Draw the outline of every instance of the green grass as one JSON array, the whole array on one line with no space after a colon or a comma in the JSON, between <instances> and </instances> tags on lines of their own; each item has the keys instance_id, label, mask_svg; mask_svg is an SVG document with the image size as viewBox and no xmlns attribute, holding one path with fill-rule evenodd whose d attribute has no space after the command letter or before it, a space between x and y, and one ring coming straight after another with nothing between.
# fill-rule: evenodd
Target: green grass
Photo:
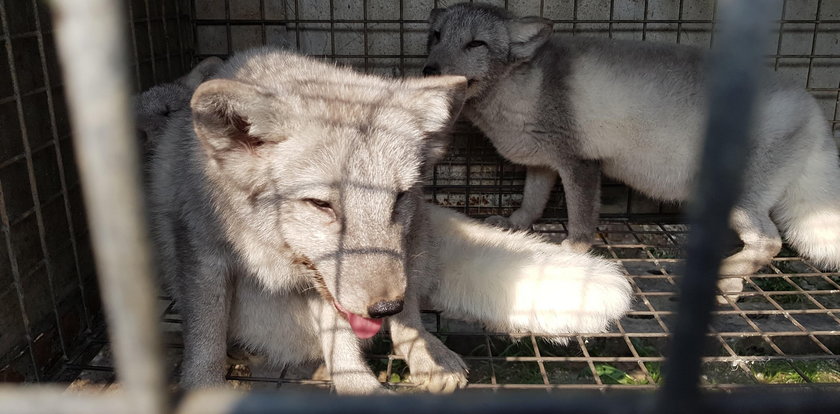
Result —
<instances>
[{"instance_id":1,"label":"green grass","mask_svg":"<svg viewBox=\"0 0 840 414\"><path fill-rule=\"evenodd\" d=\"M795 287L781 277L767 277L765 278L754 278L753 281L756 285L766 292L789 291L796 291ZM780 304L801 304L805 302L804 296L796 294L782 294L778 295L772 295L773 299Z\"/></svg>"},{"instance_id":2,"label":"green grass","mask_svg":"<svg viewBox=\"0 0 840 414\"><path fill-rule=\"evenodd\" d=\"M764 363L751 364L750 369L757 380L762 383L771 384L785 384L806 383L805 379L797 372L791 364L786 361L771 361ZM809 361L807 362L796 362L794 363L799 370L812 381L818 383L840 383L840 365L835 361Z\"/></svg>"},{"instance_id":3,"label":"green grass","mask_svg":"<svg viewBox=\"0 0 840 414\"><path fill-rule=\"evenodd\" d=\"M609 364L600 363L595 365L595 370L601 380L604 384L633 385L641 385L660 384L662 381L661 368L661 364L657 363L645 363L645 367L650 375L650 379L645 375L641 369L637 369L630 373L624 371Z\"/></svg>"},{"instance_id":4,"label":"green grass","mask_svg":"<svg viewBox=\"0 0 840 414\"><path fill-rule=\"evenodd\" d=\"M793 362L795 366L786 361L775 360L748 364L752 375L758 382L766 384L795 384L807 382L803 376L816 383L840 383L840 361L813 361ZM594 363L595 371L605 385L659 385L663 380L660 362L644 362L648 375L635 363ZM542 384L543 380L538 364L534 362L494 361L496 381L500 384ZM545 363L547 374L553 384L579 384L594 383L593 375L588 365L581 363ZM491 343L494 356L503 357L534 356L535 352L530 340L503 340L493 339ZM401 360L393 360L390 378L386 379L387 359L372 359L371 367L381 380L396 384L411 381L407 365ZM711 383L749 383L752 379L743 371L726 366L721 368L707 367L704 381ZM470 363L470 383L489 383L491 379L490 363ZM641 357L657 357L661 355L657 346L642 338L631 338L632 345ZM762 288L768 291L791 289L789 284L782 279L769 278L760 280ZM480 344L469 354L474 355L487 355L486 344ZM391 344L378 343L373 346L383 350ZM541 355L553 356L541 346Z\"/></svg>"},{"instance_id":5,"label":"green grass","mask_svg":"<svg viewBox=\"0 0 840 414\"><path fill-rule=\"evenodd\" d=\"M624 369L608 363L595 363L595 370L603 383L609 385L660 385L663 380L660 362L644 362L650 378L634 364L624 364ZM770 361L768 362L750 364L750 370L757 381L766 384L797 384L807 382L788 361ZM532 362L503 362L494 362L496 379L499 384L542 384L543 380L537 364ZM795 362L797 368L814 383L840 383L840 363L833 361L810 361L806 362ZM594 383L591 371L588 366L581 367L577 372L565 370L552 370L550 364L546 364L547 373L552 383ZM739 370L726 367L718 370L714 369L706 374L708 383L745 383L750 380ZM489 364L471 364L470 381L477 383L490 383L491 373ZM401 361L395 360L392 365L392 373L387 382L394 384L408 381L408 367ZM386 367L386 363L374 363L375 371L383 377ZM641 355L642 350L637 347Z\"/></svg>"},{"instance_id":6,"label":"green grass","mask_svg":"<svg viewBox=\"0 0 840 414\"><path fill-rule=\"evenodd\" d=\"M662 381L661 364L657 362L648 362L644 364L649 374L650 378L635 364L622 364L626 367L605 363L595 363L595 369L604 384L639 385L660 384ZM539 384L543 382L537 363L503 362L494 362L497 382L504 384ZM591 371L588 366L582 367L576 371L568 371L567 365L573 364L547 363L546 368L549 377L553 383L594 383ZM493 355L501 357L535 356L532 342L525 340L495 343ZM659 351L649 342L639 338L632 338L633 345L641 357L653 357L660 356ZM481 382L489 382L490 375L489 367L481 366L473 368L471 375ZM486 345L481 344L472 351L473 355L486 353ZM545 356L555 356L546 349L540 346L541 354Z\"/></svg>"},{"instance_id":7,"label":"green grass","mask_svg":"<svg viewBox=\"0 0 840 414\"><path fill-rule=\"evenodd\" d=\"M651 247L647 250L657 259L678 259L682 258L680 249L676 247Z\"/></svg>"},{"instance_id":8,"label":"green grass","mask_svg":"<svg viewBox=\"0 0 840 414\"><path fill-rule=\"evenodd\" d=\"M500 384L543 384L544 382L537 363L533 362L494 362L496 378Z\"/></svg>"},{"instance_id":9,"label":"green grass","mask_svg":"<svg viewBox=\"0 0 840 414\"><path fill-rule=\"evenodd\" d=\"M640 357L655 357L660 356L659 351L648 341L644 339L640 338L631 338L630 340L633 346L636 350Z\"/></svg>"},{"instance_id":10,"label":"green grass","mask_svg":"<svg viewBox=\"0 0 840 414\"><path fill-rule=\"evenodd\" d=\"M768 277L764 278L754 278L753 280L757 286L759 286L762 290L770 292L777 291L790 291L797 290L793 286L781 277Z\"/></svg>"}]
</instances>

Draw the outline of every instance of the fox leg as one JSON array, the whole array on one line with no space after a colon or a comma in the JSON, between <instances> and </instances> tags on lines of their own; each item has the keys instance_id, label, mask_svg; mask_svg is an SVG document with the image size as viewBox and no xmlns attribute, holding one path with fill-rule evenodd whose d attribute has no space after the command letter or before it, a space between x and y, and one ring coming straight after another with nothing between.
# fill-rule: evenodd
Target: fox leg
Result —
<instances>
[{"instance_id":1,"label":"fox leg","mask_svg":"<svg viewBox=\"0 0 840 414\"><path fill-rule=\"evenodd\" d=\"M720 269L721 278L717 284L722 293L733 300L738 300L738 295L743 289L743 280L740 276L754 274L762 267L770 263L775 255L781 250L782 240L777 228L770 218L768 212L752 211L742 207L735 207L732 212L730 220L731 226L736 232L744 244L744 248L738 253L724 259ZM718 297L719 303L726 304L727 302L724 298Z\"/></svg>"},{"instance_id":2,"label":"fox leg","mask_svg":"<svg viewBox=\"0 0 840 414\"><path fill-rule=\"evenodd\" d=\"M486 223L500 227L518 229L528 229L535 221L541 217L550 196L550 192L556 182L557 172L551 168L545 167L533 167L527 167L527 171L522 202L520 208L513 212L510 217L492 216L485 219Z\"/></svg>"},{"instance_id":3,"label":"fox leg","mask_svg":"<svg viewBox=\"0 0 840 414\"><path fill-rule=\"evenodd\" d=\"M364 358L362 341L354 334L348 322L341 317L330 305L322 301L323 305L316 311L320 343L328 372L336 392L343 395L345 394L362 395L388 392L376 378Z\"/></svg>"},{"instance_id":4,"label":"fox leg","mask_svg":"<svg viewBox=\"0 0 840 414\"><path fill-rule=\"evenodd\" d=\"M400 313L389 318L392 341L396 352L406 357L411 374L412 381L422 388L432 392L451 393L457 388L463 388L467 382L466 374L467 368L461 357L446 347L440 340L425 329L422 323L418 300L415 295L409 293L406 298L404 310Z\"/></svg>"}]
</instances>

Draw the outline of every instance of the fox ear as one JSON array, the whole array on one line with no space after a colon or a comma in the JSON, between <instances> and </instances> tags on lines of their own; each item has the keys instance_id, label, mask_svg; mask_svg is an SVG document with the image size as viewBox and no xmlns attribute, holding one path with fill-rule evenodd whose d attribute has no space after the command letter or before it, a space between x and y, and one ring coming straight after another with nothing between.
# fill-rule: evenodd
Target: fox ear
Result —
<instances>
[{"instance_id":1,"label":"fox ear","mask_svg":"<svg viewBox=\"0 0 840 414\"><path fill-rule=\"evenodd\" d=\"M274 132L278 129L273 127L274 120L272 114L276 109L277 100L275 96L253 85L227 79L216 79L205 82L198 86L190 102L196 134L208 150L217 153L240 149L252 150L268 142L280 142L283 138Z\"/></svg>"},{"instance_id":2,"label":"fox ear","mask_svg":"<svg viewBox=\"0 0 840 414\"><path fill-rule=\"evenodd\" d=\"M190 89L195 89L200 83L209 78L216 73L219 68L224 62L218 57L208 57L197 64L188 74L177 80Z\"/></svg>"},{"instance_id":3,"label":"fox ear","mask_svg":"<svg viewBox=\"0 0 840 414\"><path fill-rule=\"evenodd\" d=\"M409 88L409 95L406 100L411 110L419 117L421 130L427 135L427 159L435 162L445 154L449 141L449 130L456 120L466 99L467 79L461 76L432 76L434 77L415 78L405 81Z\"/></svg>"},{"instance_id":4,"label":"fox ear","mask_svg":"<svg viewBox=\"0 0 840 414\"><path fill-rule=\"evenodd\" d=\"M544 44L549 38L553 31L553 21L539 17L524 17L507 21L507 27L510 39L510 44L509 59L512 61L527 60L531 58L538 48Z\"/></svg>"},{"instance_id":5,"label":"fox ear","mask_svg":"<svg viewBox=\"0 0 840 414\"><path fill-rule=\"evenodd\" d=\"M465 100L467 81L464 76L433 76L421 78L413 78L406 81L409 90L407 100L409 106L420 119L421 130L427 133L435 133L447 129L456 119Z\"/></svg>"},{"instance_id":6,"label":"fox ear","mask_svg":"<svg viewBox=\"0 0 840 414\"><path fill-rule=\"evenodd\" d=\"M433 8L430 13L429 20L429 24L434 24L440 16L446 9L444 8Z\"/></svg>"}]
</instances>

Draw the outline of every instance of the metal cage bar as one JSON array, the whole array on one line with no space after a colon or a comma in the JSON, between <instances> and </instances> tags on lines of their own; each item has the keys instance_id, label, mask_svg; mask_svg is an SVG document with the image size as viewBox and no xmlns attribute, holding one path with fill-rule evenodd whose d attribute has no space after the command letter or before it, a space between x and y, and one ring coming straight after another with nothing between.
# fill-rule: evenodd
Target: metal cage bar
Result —
<instances>
[{"instance_id":1,"label":"metal cage bar","mask_svg":"<svg viewBox=\"0 0 840 414\"><path fill-rule=\"evenodd\" d=\"M711 321L718 270L724 255L730 214L742 189L743 166L747 161L753 109L761 71L761 55L755 45L762 45L767 36L766 27L769 20L770 2L743 2L728 2L722 14L721 44L711 56L709 114L697 187L694 192L690 221L693 229L687 242L688 258L684 276L680 282L681 295L669 352L672 356L665 365L665 380L658 407L661 412L700 412L698 387L705 329Z\"/></svg>"},{"instance_id":2,"label":"metal cage bar","mask_svg":"<svg viewBox=\"0 0 840 414\"><path fill-rule=\"evenodd\" d=\"M128 82L123 32L120 25L121 5L107 0L53 1L57 39L70 101L77 158L82 179L86 184L84 192L92 225L92 236L103 294L123 386L123 412L161 413L165 411L166 399L157 325L153 310L154 304L151 277L151 261L141 201L138 157L131 130L132 120L129 114ZM4 390L3 406L22 407L12 391ZM55 399L56 407L51 409L61 409L61 399ZM47 390L32 390L45 393L44 398L49 395Z\"/></svg>"},{"instance_id":3,"label":"metal cage bar","mask_svg":"<svg viewBox=\"0 0 840 414\"><path fill-rule=\"evenodd\" d=\"M34 213L41 253L44 258L38 263L38 268L43 266L46 272L48 296L51 302L57 328L60 324L53 284L54 275L50 255L45 238L45 232L43 214L41 209L42 205L33 164L33 156L23 108L23 102L21 88L18 79L12 42L6 42L6 50L9 63L10 74L13 92L16 97L15 102L17 107L17 111L24 156L29 184L29 189L33 204L32 212ZM10 38L8 19L5 2L0 2L0 18L3 22L4 34L7 38ZM61 330L57 330L62 352L66 359L67 352L64 339ZM38 372L36 368L35 373L37 378ZM32 272L37 271L32 268Z\"/></svg>"},{"instance_id":4,"label":"metal cage bar","mask_svg":"<svg viewBox=\"0 0 840 414\"><path fill-rule=\"evenodd\" d=\"M645 412L656 406L661 411L674 411L673 398L695 395L701 363L730 363L748 373L747 363L769 360L789 364L807 383L793 394L741 390L728 386L717 387L732 393L713 393L692 401L691 409L726 413L753 410L768 412L836 412L840 404L838 393L806 392L813 379L795 364L804 360L836 360L836 346L827 341L837 330L810 329L796 317L821 314L837 322L838 305L824 305L819 296L840 293L838 281L804 262L807 271L793 272L780 266L800 259L778 257L769 274L753 275L746 280L752 289L744 294L767 302L768 309L756 309L732 301L719 315L737 318L751 331L724 332L714 328L705 333L713 289L704 274L714 273L722 251L713 252L722 238L718 233L702 244L691 238L688 275L680 281L697 284L704 297L680 301L677 314L660 300L674 297L674 291L648 290L641 285L661 281L673 287L671 267L677 259L657 257L656 245L644 240L649 236L664 236L666 246L678 245L686 230L655 222L652 231L627 222L606 223L599 229L600 249L626 268L649 263L660 273L632 275L634 293L641 299L643 310L634 310L618 324L617 331L588 338L575 337L580 356L555 355L531 334L520 345L532 348L529 356L510 356L497 348L498 336L484 332L474 332L486 346L486 355L466 356L467 361L489 366L489 384L477 384L476 388L505 389L501 367L514 363L535 365L538 379L519 388L551 391L553 383L545 364L561 362L585 364L594 384L573 384L563 388L602 390L614 388L597 364L604 362L636 364L649 384L626 388L655 388L653 363L667 362L671 371L684 367L690 373L676 383L667 378L658 395L641 394L562 398L556 396L475 398L467 394L453 397L405 396L381 401L374 397L314 399L308 396L242 395L230 391L189 393L177 408L179 412L236 412L240 413L287 412L392 412L397 409L405 413L454 410L461 412L557 411L582 412ZM61 10L57 22L64 61L75 61L65 67L73 105L79 163L82 167L91 217L95 217L93 232L98 261L123 393L94 395L62 395L57 387L0 388L0 405L12 412L165 412L162 360L157 351L155 321L148 278L148 260L138 206L136 159L128 133L125 71L109 71L107 62L123 62L122 50L104 47L106 40L120 40L114 35L81 40L72 36L70 28L117 31L117 7L105 0L67 1L53 0ZM667 360L661 355L652 355L642 341L668 338L671 316L695 315L694 322L677 321L675 332L675 344ZM744 355L727 342L734 337L753 338L773 351L768 356ZM813 355L789 355L781 341L789 337L803 337L820 351ZM767 330L752 316L778 316L791 322L792 330ZM599 340L623 343L629 356L606 355L598 347ZM747 40L757 32L747 31L735 42L722 37L725 47L753 47ZM652 320L657 332L637 332L628 324L634 320ZM697 344L709 339L724 349L720 355L708 355ZM98 98L111 103L100 107L81 102L86 93L107 94ZM782 298L803 296L810 307L792 310ZM783 280L791 288L771 291L757 279ZM717 110L731 117L739 101L728 99ZM721 214L719 210L710 227L694 226L694 232L721 228ZM388 354L386 373L391 374L399 358ZM720 135L737 134L740 123L721 129ZM120 169L106 163L102 156L116 154ZM299 46L301 24L295 4L296 42ZM479 187L468 178L462 188L471 193ZM759 56L741 53L735 56L754 63ZM820 287L806 289L804 279L821 282ZM86 83L95 80L99 88L81 88L84 74ZM442 333L440 314L433 314L437 332ZM84 369L112 370L109 366L87 365ZM118 192L123 196L118 206L110 196ZM295 383L278 379L253 379L266 382ZM610 19L605 22L611 28L623 21ZM556 226L546 232L550 235L564 232ZM472 149L473 136L467 136L467 149ZM614 241L615 236L626 236L630 241ZM122 240L105 244L106 236ZM84 112L96 112L97 118L86 117ZM711 206L725 211L726 203ZM642 257L627 255L637 249ZM101 345L107 342L101 338L92 339ZM812 46L810 59L818 58ZM90 52L92 59L78 59ZM228 25L228 49L232 47ZM579 2L573 3L575 17ZM130 344L128 338L143 340ZM226 0L226 17L231 14ZM164 314L173 312L171 303ZM678 26L692 20L678 20ZM120 300L128 306L114 306Z\"/></svg>"},{"instance_id":5,"label":"metal cage bar","mask_svg":"<svg viewBox=\"0 0 840 414\"><path fill-rule=\"evenodd\" d=\"M407 6L404 0L399 2L400 15L385 16L367 13L374 3L366 1L352 6L359 13L341 14L336 11L336 4L329 2L329 15L315 16L297 11L300 5L295 0L293 12L282 18L250 19L200 18L195 21L197 27L223 27L229 32L231 26L281 24L294 31L295 47L305 49L313 37L307 33L325 31L325 50L305 50L311 54L356 63L362 68L374 71L380 70L380 63L393 66L394 72L411 72L419 59L425 58L425 54L405 48L406 25L420 25L428 23L403 11ZM621 31L638 32L643 39L649 38L652 32L665 30L662 25L669 25L677 43L698 42L695 33L707 34L709 44L714 44L717 1L704 2L712 12L699 14L696 6L674 1L673 14L665 15L653 12L650 0L639 4L640 18L634 19L618 14L619 3L609 2L609 14L593 15L586 11L590 4L580 5L574 0L571 6L571 18L559 18L555 15L549 16L557 24L556 31L567 32L566 26L571 26L571 33L594 31L615 37ZM447 202L448 194L458 196L449 206L461 208L479 217L510 212L515 206L518 195L512 194L521 189L523 170L496 157L490 157L485 161L467 156L464 162L476 167L483 162L493 162L498 168L497 183L479 179L467 179L457 184L440 180L437 169L428 187L432 200ZM681 220L680 211L676 207L660 204L654 207L642 194L607 180L604 185L610 189L613 198L622 200L620 213L613 210L602 217L651 220ZM786 50L779 41L776 53L766 54L770 65L788 67L793 59L807 59L811 62L827 59L829 64L840 56L812 47L806 50ZM812 23L826 29L839 22L833 15L802 15L788 16L781 14L778 20L780 32L779 39L786 39L789 34L784 31L794 26ZM387 30L400 37L400 52L371 47L376 40L369 32L380 28L369 28L376 24L392 24L398 26ZM337 33L345 31L358 35L359 48L345 49L336 45ZM468 150L475 154L489 146L483 138L473 139L464 134L461 144L472 146ZM563 218L567 212L553 200L546 210L546 217L553 220ZM827 93L840 95L840 89L823 85L811 85L810 91L819 95L823 102ZM539 2L539 13L546 15L546 2ZM557 186L552 200L561 198L562 191ZM838 125L837 115L830 117L832 125ZM809 42L817 45L815 31ZM199 57L214 55L205 51ZM292 0L285 3L292 8ZM531 10L536 12L535 2Z\"/></svg>"},{"instance_id":6,"label":"metal cage bar","mask_svg":"<svg viewBox=\"0 0 840 414\"><path fill-rule=\"evenodd\" d=\"M93 321L87 302L89 293L86 288L83 278L83 274L79 265L79 258L76 231L72 221L71 207L69 199L69 186L64 166L64 155L61 148L61 140L67 138L59 135L57 123L53 91L53 82L59 83L58 80L51 79L46 63L47 57L44 42L44 33L40 16L36 13L34 17L37 31L38 48L42 64L42 73L44 77L50 128L61 188L60 193L63 197L63 203L65 218L67 222L70 239L70 244L74 261L74 267L81 297L81 303L86 330L91 328ZM37 0L32 0L33 8L37 8Z\"/></svg>"}]
</instances>

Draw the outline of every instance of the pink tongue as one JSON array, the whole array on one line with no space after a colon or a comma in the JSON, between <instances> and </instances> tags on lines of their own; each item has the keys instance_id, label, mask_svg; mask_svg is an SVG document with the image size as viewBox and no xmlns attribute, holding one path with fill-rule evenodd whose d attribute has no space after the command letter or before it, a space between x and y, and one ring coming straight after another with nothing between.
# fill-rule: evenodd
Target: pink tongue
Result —
<instances>
[{"instance_id":1,"label":"pink tongue","mask_svg":"<svg viewBox=\"0 0 840 414\"><path fill-rule=\"evenodd\" d=\"M384 319L378 319L366 318L349 312L345 313L352 328L357 337L364 339L370 338L377 334L380 329Z\"/></svg>"},{"instance_id":2,"label":"pink tongue","mask_svg":"<svg viewBox=\"0 0 840 414\"><path fill-rule=\"evenodd\" d=\"M362 339L367 339L373 337L380 329L384 319L365 318L356 314L347 311L336 302L334 303L335 308L347 318L356 336Z\"/></svg>"}]
</instances>

